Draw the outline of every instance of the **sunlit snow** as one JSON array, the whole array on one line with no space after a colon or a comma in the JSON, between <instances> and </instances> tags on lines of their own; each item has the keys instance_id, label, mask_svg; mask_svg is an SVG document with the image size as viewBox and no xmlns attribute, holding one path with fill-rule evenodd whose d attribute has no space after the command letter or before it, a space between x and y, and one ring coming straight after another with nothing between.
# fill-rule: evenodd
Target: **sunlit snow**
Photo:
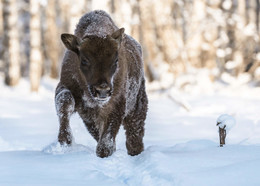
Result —
<instances>
[{"instance_id":1,"label":"sunlit snow","mask_svg":"<svg viewBox=\"0 0 260 186\"><path fill-rule=\"evenodd\" d=\"M54 91L57 81L44 78L39 94L33 94L29 92L29 84L27 80L22 80L20 84L14 88L5 87L1 82L0 102L0 185L114 185L124 185L165 186L169 185L184 186L229 186L233 185L240 186L249 186L260 185L259 169L260 165L260 121L259 117L260 103L260 88L252 88L248 85L234 86L229 86L219 83L212 84L209 91L190 85L190 92L184 92L168 91L174 99L185 101L186 105L190 105L189 109L185 109L177 102L169 98L169 94L154 91L149 93L149 109L144 140L145 148L144 152L134 157L129 156L126 151L124 130L121 128L116 140L117 151L111 156L103 159L96 157L96 143L84 127L83 123L77 114L71 116L71 127L75 141L72 147L61 147L57 142L57 137L59 126L54 104ZM227 146L219 148L218 133L216 126L216 119L223 113L236 116L236 124L227 137Z\"/></svg>"}]
</instances>

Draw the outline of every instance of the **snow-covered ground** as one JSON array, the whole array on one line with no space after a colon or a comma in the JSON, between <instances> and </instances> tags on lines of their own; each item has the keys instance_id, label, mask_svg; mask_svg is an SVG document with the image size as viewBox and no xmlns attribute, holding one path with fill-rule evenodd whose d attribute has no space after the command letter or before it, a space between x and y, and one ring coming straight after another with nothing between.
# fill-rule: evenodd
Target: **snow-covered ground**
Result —
<instances>
[{"instance_id":1,"label":"snow-covered ground","mask_svg":"<svg viewBox=\"0 0 260 186\"><path fill-rule=\"evenodd\" d=\"M110 157L102 159L95 156L96 143L88 133L78 115L74 115L71 120L71 124L75 140L74 146L63 150L56 143L58 124L53 100L55 87L57 82L49 79L44 79L39 94L33 94L29 92L29 83L23 79L18 87L12 88L4 86L1 78L0 89L0 185L105 185L124 185L165 186L169 185L184 186L255 186L260 185L260 114L260 88L251 88L247 85L235 86L226 86L216 83L211 85L210 91L200 91L192 86L189 94L176 91L169 91L176 100L180 98L189 106L190 112L183 108L165 94L154 93L149 94L149 111L146 123L146 132L144 140L146 150L141 154L134 157L128 156L125 146L125 138L123 129L121 129L117 137L117 151ZM226 146L219 148L218 128L215 123L219 115L224 113L232 115L236 120L236 124L227 135Z\"/></svg>"}]
</instances>

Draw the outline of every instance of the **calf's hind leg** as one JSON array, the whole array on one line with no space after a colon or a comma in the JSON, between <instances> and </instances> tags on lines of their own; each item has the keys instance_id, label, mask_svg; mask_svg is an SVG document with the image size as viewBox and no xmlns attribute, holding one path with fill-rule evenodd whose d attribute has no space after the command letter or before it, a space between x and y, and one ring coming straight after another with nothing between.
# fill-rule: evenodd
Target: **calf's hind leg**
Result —
<instances>
[{"instance_id":1,"label":"calf's hind leg","mask_svg":"<svg viewBox=\"0 0 260 186\"><path fill-rule=\"evenodd\" d=\"M126 147L129 155L134 156L140 154L144 149L143 139L144 133L144 120L137 119L136 117L130 117L128 116L124 121L124 127L126 131Z\"/></svg>"},{"instance_id":2,"label":"calf's hind leg","mask_svg":"<svg viewBox=\"0 0 260 186\"><path fill-rule=\"evenodd\" d=\"M59 118L60 125L58 137L58 140L62 146L63 145L65 144L69 145L72 143L73 139L72 132L71 134L71 129L69 125L69 121L70 117L74 111L75 105L75 101L70 91L67 89L63 87L59 88L57 88L55 98L55 102L57 114Z\"/></svg>"},{"instance_id":3,"label":"calf's hind leg","mask_svg":"<svg viewBox=\"0 0 260 186\"><path fill-rule=\"evenodd\" d=\"M144 135L144 122L146 118L147 112L147 108L148 100L146 94L143 86L139 91L139 93L137 97L137 101L135 107L132 112L128 114L128 115L124 120L124 127L126 131L126 145L128 152L128 154L133 156L136 155L140 154L144 149L143 139Z\"/></svg>"}]
</instances>

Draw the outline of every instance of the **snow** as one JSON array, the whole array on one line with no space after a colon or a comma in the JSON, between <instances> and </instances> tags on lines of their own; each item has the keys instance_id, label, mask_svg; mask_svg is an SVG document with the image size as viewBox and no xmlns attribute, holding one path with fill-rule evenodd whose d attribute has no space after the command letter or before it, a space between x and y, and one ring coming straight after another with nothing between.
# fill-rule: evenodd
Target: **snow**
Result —
<instances>
[{"instance_id":1,"label":"snow","mask_svg":"<svg viewBox=\"0 0 260 186\"><path fill-rule=\"evenodd\" d=\"M228 131L232 128L233 128L235 124L235 120L234 117L230 116L232 115L225 114L220 115L217 119L217 126L223 129L226 129Z\"/></svg>"},{"instance_id":2,"label":"snow","mask_svg":"<svg viewBox=\"0 0 260 186\"><path fill-rule=\"evenodd\" d=\"M225 57L225 55L226 55L224 50L222 49L217 49L217 53L216 51L217 56L221 58Z\"/></svg>"},{"instance_id":3,"label":"snow","mask_svg":"<svg viewBox=\"0 0 260 186\"><path fill-rule=\"evenodd\" d=\"M251 87L247 85L226 85L218 82L212 83L211 90L198 88L192 93L193 87L203 85L192 85L188 92L181 92L177 94L191 106L189 111L170 99L168 95L156 92L149 93L149 109L144 140L145 148L144 152L134 157L129 156L126 151L124 130L121 128L116 140L117 151L111 156L103 159L97 157L95 152L97 144L87 131L78 115L71 115L71 127L75 141L72 147L61 147L57 142L57 138L59 126L54 103L54 92L57 81L46 78L42 80L40 92L36 94L29 93L29 82L23 79L17 87L11 88L4 86L0 77L0 166L0 185L114 185L120 185L179 186L220 186L228 186L232 185L241 186L249 186L260 185L259 169L260 165L260 121L258 112L260 108L260 89ZM218 132L216 128L216 119L221 113L235 114L236 124L226 139L229 143L224 147L219 149ZM198 95L198 90L202 90Z\"/></svg>"},{"instance_id":4,"label":"snow","mask_svg":"<svg viewBox=\"0 0 260 186\"><path fill-rule=\"evenodd\" d=\"M224 9L229 10L232 6L232 1L231 0L227 0L225 1L224 1L222 6L223 6Z\"/></svg>"}]
</instances>

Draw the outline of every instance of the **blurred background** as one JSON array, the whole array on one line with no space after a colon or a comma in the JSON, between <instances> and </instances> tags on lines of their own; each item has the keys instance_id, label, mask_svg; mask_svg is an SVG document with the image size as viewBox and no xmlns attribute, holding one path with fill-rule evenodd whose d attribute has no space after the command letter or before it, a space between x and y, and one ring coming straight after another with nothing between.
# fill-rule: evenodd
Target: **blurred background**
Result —
<instances>
[{"instance_id":1,"label":"blurred background","mask_svg":"<svg viewBox=\"0 0 260 186\"><path fill-rule=\"evenodd\" d=\"M38 91L42 77L59 78L61 63L64 52L64 48L60 40L60 34L65 32L73 33L76 25L80 17L87 12L97 9L103 9L111 15L118 27L124 27L126 32L142 44L146 77L152 86L154 90L164 90L173 87L184 90L189 90L189 85L206 81L210 82L221 82L228 85L238 81L244 84L249 84L254 87L260 86L260 77L259 16L260 4L259 0L139 0L30 0L0 0L0 73L5 84L9 86L16 86L23 77L30 80L31 91Z\"/></svg>"}]
</instances>

